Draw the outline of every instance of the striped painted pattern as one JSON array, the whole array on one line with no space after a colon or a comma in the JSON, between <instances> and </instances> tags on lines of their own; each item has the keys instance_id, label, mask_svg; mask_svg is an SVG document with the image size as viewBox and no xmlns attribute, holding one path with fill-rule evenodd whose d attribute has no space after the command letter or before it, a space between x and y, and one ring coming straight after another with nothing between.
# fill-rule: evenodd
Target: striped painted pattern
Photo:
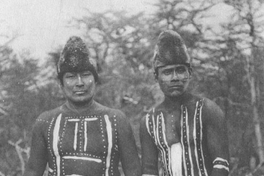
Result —
<instances>
[{"instance_id":1,"label":"striped painted pattern","mask_svg":"<svg viewBox=\"0 0 264 176\"><path fill-rule=\"evenodd\" d=\"M53 164L49 166L49 175L57 176L66 175L64 167L64 161L89 161L97 163L103 163L104 167L104 176L113 175L113 157L117 154L113 150L113 148L116 144L117 140L113 145L114 138L115 140L117 136L117 132L113 133L112 130L116 131L116 118L113 123L108 115L100 116L100 121L98 117L86 118L82 117L78 119L74 117L63 117L61 113L56 117L54 117L50 123L48 131L48 141L49 149L52 159ZM102 134L102 138L98 140L104 141L104 156L96 156L92 154L87 153L88 139L88 124L94 121L98 121L98 124L100 124L100 133ZM63 136L65 132L67 123L73 123L73 135L72 148L73 152L66 152L61 151ZM82 139L77 135L81 135L84 141L83 144L80 142ZM79 174L73 174L70 176L77 176ZM106 135L103 133L106 132Z\"/></svg>"},{"instance_id":2,"label":"striped painted pattern","mask_svg":"<svg viewBox=\"0 0 264 176\"><path fill-rule=\"evenodd\" d=\"M195 113L193 117L189 117L188 110L186 106L181 106L181 135L182 157L182 173L179 175L186 176L194 176L198 170L199 176L208 176L207 170L206 170L202 143L203 139L202 112L203 104L203 100L196 101ZM153 111L146 116L146 124L147 130L150 135L153 139L161 155L161 159L163 164L163 172L165 176L176 176L175 172L173 172L171 167L173 165L171 157L173 155L166 139L166 135L165 130L166 129L164 121L164 114L161 112L156 113L154 108ZM191 147L190 143L194 143L194 148ZM190 120L194 124L189 124ZM193 118L193 120L188 119Z\"/></svg>"}]
</instances>

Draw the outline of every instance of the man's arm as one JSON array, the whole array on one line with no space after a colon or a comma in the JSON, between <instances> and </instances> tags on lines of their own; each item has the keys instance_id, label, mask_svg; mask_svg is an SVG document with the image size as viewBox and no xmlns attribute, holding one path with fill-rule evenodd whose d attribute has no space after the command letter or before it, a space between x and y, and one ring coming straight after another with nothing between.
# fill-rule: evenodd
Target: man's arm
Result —
<instances>
[{"instance_id":1,"label":"man's arm","mask_svg":"<svg viewBox=\"0 0 264 176\"><path fill-rule=\"evenodd\" d=\"M211 176L228 176L229 170L229 155L228 140L227 129L226 120L222 111L219 106L218 106L213 102L207 99L205 107L206 108L205 113L205 120L207 121L204 121L206 129L207 140L208 150L209 148L209 153L212 159L213 166L213 170L212 171Z\"/></svg>"},{"instance_id":2,"label":"man's arm","mask_svg":"<svg viewBox=\"0 0 264 176\"><path fill-rule=\"evenodd\" d=\"M47 163L47 158L48 153L47 152L47 148L45 140L42 131L44 123L42 122L36 122L33 128L31 143L30 157L28 161L24 175L25 176L42 176L46 167Z\"/></svg>"},{"instance_id":3,"label":"man's arm","mask_svg":"<svg viewBox=\"0 0 264 176\"><path fill-rule=\"evenodd\" d=\"M123 113L121 113L118 125L118 137L120 154L122 166L124 173L127 176L141 176L140 167L140 162L134 136L132 130L131 126L128 120Z\"/></svg>"},{"instance_id":4,"label":"man's arm","mask_svg":"<svg viewBox=\"0 0 264 176\"><path fill-rule=\"evenodd\" d=\"M145 117L141 120L140 127L140 136L142 155L142 176L157 176L158 174L158 151L156 146L154 142L148 132L146 126L146 117Z\"/></svg>"}]
</instances>

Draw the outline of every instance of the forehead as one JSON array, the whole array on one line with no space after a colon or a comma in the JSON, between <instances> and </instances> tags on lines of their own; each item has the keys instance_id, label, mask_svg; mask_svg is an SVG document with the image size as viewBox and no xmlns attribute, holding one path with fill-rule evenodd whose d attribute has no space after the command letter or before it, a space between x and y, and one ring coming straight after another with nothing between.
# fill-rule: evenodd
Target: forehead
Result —
<instances>
[{"instance_id":1,"label":"forehead","mask_svg":"<svg viewBox=\"0 0 264 176\"><path fill-rule=\"evenodd\" d=\"M65 72L65 74L63 75L70 74L80 74L87 73L91 73L91 71L87 70L83 70L85 71L71 71Z\"/></svg>"},{"instance_id":2,"label":"forehead","mask_svg":"<svg viewBox=\"0 0 264 176\"><path fill-rule=\"evenodd\" d=\"M159 70L175 69L182 68L188 69L188 67L186 65L182 64L176 64L172 65L166 65L159 68Z\"/></svg>"}]
</instances>

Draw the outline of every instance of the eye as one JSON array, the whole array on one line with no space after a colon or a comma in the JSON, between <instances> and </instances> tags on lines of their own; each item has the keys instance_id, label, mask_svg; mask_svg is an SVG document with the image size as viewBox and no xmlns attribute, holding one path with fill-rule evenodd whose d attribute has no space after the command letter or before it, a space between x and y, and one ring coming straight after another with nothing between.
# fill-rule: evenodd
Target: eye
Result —
<instances>
[{"instance_id":1,"label":"eye","mask_svg":"<svg viewBox=\"0 0 264 176\"><path fill-rule=\"evenodd\" d=\"M82 76L87 77L92 75L92 73L90 72L84 72L82 75Z\"/></svg>"},{"instance_id":2,"label":"eye","mask_svg":"<svg viewBox=\"0 0 264 176\"><path fill-rule=\"evenodd\" d=\"M176 70L177 73L181 74L187 71L188 70L184 67L178 67Z\"/></svg>"},{"instance_id":3,"label":"eye","mask_svg":"<svg viewBox=\"0 0 264 176\"><path fill-rule=\"evenodd\" d=\"M74 78L76 75L75 74L67 73L65 74L65 78Z\"/></svg>"},{"instance_id":4,"label":"eye","mask_svg":"<svg viewBox=\"0 0 264 176\"><path fill-rule=\"evenodd\" d=\"M165 75L170 75L172 72L172 70L168 69L165 70L164 69L162 73Z\"/></svg>"}]
</instances>

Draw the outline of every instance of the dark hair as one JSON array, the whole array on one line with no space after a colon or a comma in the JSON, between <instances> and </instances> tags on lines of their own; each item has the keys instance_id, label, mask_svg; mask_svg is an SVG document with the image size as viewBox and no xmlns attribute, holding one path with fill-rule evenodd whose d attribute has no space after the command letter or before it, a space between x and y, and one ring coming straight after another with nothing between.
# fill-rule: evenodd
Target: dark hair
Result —
<instances>
[{"instance_id":1,"label":"dark hair","mask_svg":"<svg viewBox=\"0 0 264 176\"><path fill-rule=\"evenodd\" d=\"M93 75L96 82L98 82L99 78L95 67L91 62L89 57L89 53L88 49L85 44L81 38L76 36L71 36L73 37L70 37L65 46L60 56L59 60L57 64L57 68L58 80L59 78L61 84L63 85L63 75L67 72L81 72L89 70Z\"/></svg>"},{"instance_id":2,"label":"dark hair","mask_svg":"<svg viewBox=\"0 0 264 176\"><path fill-rule=\"evenodd\" d=\"M63 77L66 72L78 72L87 71L87 70L91 72L93 75L96 83L100 83L100 79L98 74L97 73L97 72L93 66L88 67L86 70L74 71L67 71L61 72L57 74L57 78L59 79L61 85L63 85Z\"/></svg>"},{"instance_id":3,"label":"dark hair","mask_svg":"<svg viewBox=\"0 0 264 176\"><path fill-rule=\"evenodd\" d=\"M162 67L165 67L163 66L159 67L155 67L154 70L154 75L155 79L158 79L158 69ZM192 68L190 64L189 63L185 63L182 65L186 65L188 68L189 73L192 74L193 69Z\"/></svg>"}]
</instances>

